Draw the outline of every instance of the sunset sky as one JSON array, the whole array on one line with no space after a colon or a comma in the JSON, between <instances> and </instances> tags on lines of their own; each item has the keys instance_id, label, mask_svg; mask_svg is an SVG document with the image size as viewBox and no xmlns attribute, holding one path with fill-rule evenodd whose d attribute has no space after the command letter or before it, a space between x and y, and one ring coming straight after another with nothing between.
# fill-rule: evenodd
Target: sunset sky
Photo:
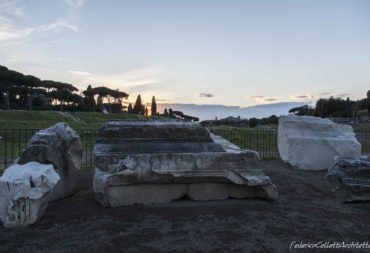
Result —
<instances>
[{"instance_id":1,"label":"sunset sky","mask_svg":"<svg viewBox=\"0 0 370 253\"><path fill-rule=\"evenodd\" d=\"M94 86L103 85L129 93L132 102L139 92L147 103L154 94L159 102L178 103L215 104L246 106L258 104L294 101L314 101L320 97L339 96L357 99L364 97L370 86L370 1L310 0L305 1L191 0L134 0L130 1L118 0L0 0L0 65L45 79L69 82L84 90L89 83Z\"/></svg>"}]
</instances>

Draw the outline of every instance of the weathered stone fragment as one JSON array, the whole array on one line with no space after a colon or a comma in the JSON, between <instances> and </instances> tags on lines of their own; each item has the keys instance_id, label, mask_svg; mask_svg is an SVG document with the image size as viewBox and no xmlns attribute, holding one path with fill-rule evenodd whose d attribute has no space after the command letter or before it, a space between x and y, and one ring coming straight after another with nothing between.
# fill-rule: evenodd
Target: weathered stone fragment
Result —
<instances>
[{"instance_id":1,"label":"weathered stone fragment","mask_svg":"<svg viewBox=\"0 0 370 253\"><path fill-rule=\"evenodd\" d=\"M30 140L26 149L22 151L18 163L23 164L33 161L45 164L52 164L57 173L60 175L61 179L55 187L53 193L52 200L60 199L72 194L75 192L82 160L82 152L81 141L77 133L65 123L57 123L51 127L38 131Z\"/></svg>"},{"instance_id":2,"label":"weathered stone fragment","mask_svg":"<svg viewBox=\"0 0 370 253\"><path fill-rule=\"evenodd\" d=\"M261 170L257 169L258 153L253 151L240 150L238 147L219 137L211 135L206 129L194 123L150 121L122 121L106 123L99 132L94 152L94 158L96 170L94 181L94 188L96 199L105 206L122 206L138 204L166 203L186 195L192 199L201 201L218 199L256 197L271 199L277 199L277 190L268 177Z\"/></svg>"},{"instance_id":3,"label":"weathered stone fragment","mask_svg":"<svg viewBox=\"0 0 370 253\"><path fill-rule=\"evenodd\" d=\"M290 115L279 117L278 140L278 147L280 156L282 160L290 164L294 167L301 170L327 170L332 164L335 156L349 156L357 158L361 157L361 144L356 140L354 132L351 126L345 125L337 124L327 119L318 118L309 116L302 116Z\"/></svg>"},{"instance_id":4,"label":"weathered stone fragment","mask_svg":"<svg viewBox=\"0 0 370 253\"><path fill-rule=\"evenodd\" d=\"M54 186L60 181L60 176L55 171L52 164L42 164L35 162L30 162L23 165L15 164L6 169L0 179L0 217L5 227L15 227L31 225L40 219L47 207L48 203L52 196Z\"/></svg>"},{"instance_id":5,"label":"weathered stone fragment","mask_svg":"<svg viewBox=\"0 0 370 253\"><path fill-rule=\"evenodd\" d=\"M364 157L360 158L344 157L336 157L335 162L332 167L328 170L327 178L331 186L333 191L337 193L340 199L345 202L354 201L370 201L370 160Z\"/></svg>"}]
</instances>

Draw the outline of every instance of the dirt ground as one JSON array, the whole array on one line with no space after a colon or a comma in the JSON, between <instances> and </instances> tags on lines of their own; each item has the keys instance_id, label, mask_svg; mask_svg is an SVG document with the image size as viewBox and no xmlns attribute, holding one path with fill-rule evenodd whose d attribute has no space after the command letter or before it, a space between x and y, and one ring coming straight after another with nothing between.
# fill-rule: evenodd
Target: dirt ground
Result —
<instances>
[{"instance_id":1,"label":"dirt ground","mask_svg":"<svg viewBox=\"0 0 370 253\"><path fill-rule=\"evenodd\" d=\"M199 202L183 199L164 205L122 207L118 208L103 208L94 199L91 187L92 173L85 173L78 193L71 197L50 204L43 218L37 223L29 228L13 229L0 228L0 252L21 252L25 253L40 252L177 252L288 252L292 242L309 242L332 241L359 242L370 241L370 202L343 204L332 194L325 178L325 172L308 172L296 171L279 161L261 161L260 166L278 187L280 196L278 201L269 201L254 199ZM297 252L305 250L292 250Z\"/></svg>"}]
</instances>

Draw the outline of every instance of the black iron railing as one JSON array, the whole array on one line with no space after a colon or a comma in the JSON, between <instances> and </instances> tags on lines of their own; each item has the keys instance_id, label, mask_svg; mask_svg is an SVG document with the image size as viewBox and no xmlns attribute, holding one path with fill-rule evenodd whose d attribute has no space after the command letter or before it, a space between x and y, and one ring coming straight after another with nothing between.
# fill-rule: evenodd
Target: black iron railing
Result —
<instances>
[{"instance_id":1,"label":"black iron railing","mask_svg":"<svg viewBox=\"0 0 370 253\"><path fill-rule=\"evenodd\" d=\"M279 156L277 144L277 129L271 129L233 128L223 129L213 128L215 129L210 129L212 133L219 135L224 138L237 145L243 149L247 149L254 150L258 151L261 159L279 159ZM370 131L359 130L355 132L357 140L361 143L362 147L362 154L370 156Z\"/></svg>"},{"instance_id":2,"label":"black iron railing","mask_svg":"<svg viewBox=\"0 0 370 253\"><path fill-rule=\"evenodd\" d=\"M261 159L278 159L279 155L277 145L277 130L273 129L241 128L219 129L215 128L209 130L213 133L220 136L228 140L243 149L246 149L258 151Z\"/></svg>"},{"instance_id":3,"label":"black iron railing","mask_svg":"<svg viewBox=\"0 0 370 253\"><path fill-rule=\"evenodd\" d=\"M211 132L224 138L244 149L257 150L261 159L279 159L279 155L277 145L277 129L265 129L237 128L221 129L213 128ZM40 129L0 129L0 172L7 167L18 157L20 153L26 146L29 139ZM81 139L83 152L82 170L89 170L93 168L93 150L95 143L97 133L97 129L76 129ZM356 131L356 138L362 145L362 151L364 155L370 155L370 131Z\"/></svg>"},{"instance_id":4,"label":"black iron railing","mask_svg":"<svg viewBox=\"0 0 370 253\"><path fill-rule=\"evenodd\" d=\"M29 140L39 129L0 129L0 171L7 167L19 156L21 151L26 147ZM92 154L95 143L95 139L97 134L97 129L76 129L81 139L82 146L83 152L82 169L88 170L93 167L93 156Z\"/></svg>"}]
</instances>

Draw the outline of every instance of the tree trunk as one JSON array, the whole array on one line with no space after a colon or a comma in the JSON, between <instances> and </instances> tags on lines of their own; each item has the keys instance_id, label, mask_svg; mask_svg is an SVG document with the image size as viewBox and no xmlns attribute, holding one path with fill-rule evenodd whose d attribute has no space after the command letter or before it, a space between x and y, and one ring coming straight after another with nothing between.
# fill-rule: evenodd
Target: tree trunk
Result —
<instances>
[{"instance_id":1,"label":"tree trunk","mask_svg":"<svg viewBox=\"0 0 370 253\"><path fill-rule=\"evenodd\" d=\"M5 95L6 93L5 98L5 102L7 110L10 110L10 103L9 99L10 95L8 90L7 92L6 90Z\"/></svg>"},{"instance_id":2,"label":"tree trunk","mask_svg":"<svg viewBox=\"0 0 370 253\"><path fill-rule=\"evenodd\" d=\"M27 107L30 112L32 109L32 98L29 94L27 97Z\"/></svg>"}]
</instances>

